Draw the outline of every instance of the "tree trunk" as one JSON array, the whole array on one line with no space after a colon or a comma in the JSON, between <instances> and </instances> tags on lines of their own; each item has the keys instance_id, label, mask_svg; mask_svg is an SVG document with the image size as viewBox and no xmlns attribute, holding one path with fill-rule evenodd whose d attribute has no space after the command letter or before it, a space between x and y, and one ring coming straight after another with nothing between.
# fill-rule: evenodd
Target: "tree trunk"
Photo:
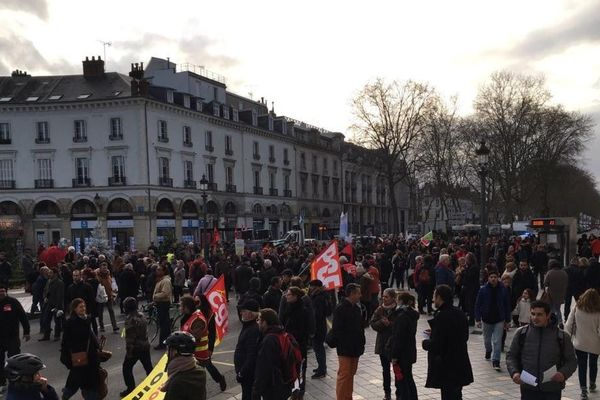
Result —
<instances>
[{"instance_id":1,"label":"tree trunk","mask_svg":"<svg viewBox=\"0 0 600 400\"><path fill-rule=\"evenodd\" d=\"M395 194L393 177L388 179L388 184L390 200L390 204L392 209L393 221L393 226L392 224L393 231L392 233L396 234L400 233L400 224L398 212L397 202Z\"/></svg>"}]
</instances>

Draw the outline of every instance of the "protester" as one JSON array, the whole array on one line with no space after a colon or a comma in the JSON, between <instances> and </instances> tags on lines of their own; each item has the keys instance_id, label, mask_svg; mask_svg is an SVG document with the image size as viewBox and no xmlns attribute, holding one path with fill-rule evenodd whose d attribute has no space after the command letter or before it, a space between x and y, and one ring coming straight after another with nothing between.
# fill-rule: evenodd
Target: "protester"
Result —
<instances>
[{"instance_id":1,"label":"protester","mask_svg":"<svg viewBox=\"0 0 600 400\"><path fill-rule=\"evenodd\" d=\"M332 300L330 294L325 290L322 282L319 279L309 282L309 294L312 304L314 312L315 329L315 333L312 339L312 343L317 363L317 367L313 372L311 379L317 379L324 378L327 373L327 369L326 356L324 344L327 332L327 318L332 314L333 310Z\"/></svg>"},{"instance_id":2,"label":"protester","mask_svg":"<svg viewBox=\"0 0 600 400\"><path fill-rule=\"evenodd\" d=\"M60 340L62 328L62 318L64 303L64 285L56 270L52 269L49 269L47 274L48 280L44 289L43 299L42 314L40 321L40 327L44 336L38 341L46 341L50 340L51 332L52 331L51 326L52 320L54 320L54 340L56 341Z\"/></svg>"},{"instance_id":3,"label":"protester","mask_svg":"<svg viewBox=\"0 0 600 400\"><path fill-rule=\"evenodd\" d=\"M150 353L150 344L148 340L147 323L143 314L138 311L138 304L136 298L130 297L123 300L123 305L126 316L124 327L124 333L126 344L126 352L122 367L123 376L126 387L124 391L120 392L120 397L125 397L135 389L135 381L132 370L135 364L140 361L147 375L153 370Z\"/></svg>"},{"instance_id":4,"label":"protester","mask_svg":"<svg viewBox=\"0 0 600 400\"><path fill-rule=\"evenodd\" d=\"M555 314L559 325L562 325L563 322L561 310L561 306L565 301L568 282L568 275L562 268L561 263L555 259L551 259L548 263L548 271L545 276L544 280L545 296L551 308L551 312Z\"/></svg>"},{"instance_id":5,"label":"protester","mask_svg":"<svg viewBox=\"0 0 600 400\"><path fill-rule=\"evenodd\" d=\"M194 357L195 343L194 337L190 333L186 332L176 331L167 338L164 343L167 349L168 360L167 363L167 371L168 379L162 386L160 390L165 393L164 400L207 400L206 385L206 374L202 367L198 366Z\"/></svg>"},{"instance_id":6,"label":"protester","mask_svg":"<svg viewBox=\"0 0 600 400\"><path fill-rule=\"evenodd\" d=\"M464 313L453 305L453 292L451 286L441 285L434 290L434 303L437 310L433 319L428 321L431 328L430 337L422 341L422 348L428 352L428 369L426 387L441 389L441 400L457 400L462 399L462 388L473 382L473 374L467 348L467 343L469 334L467 318Z\"/></svg>"},{"instance_id":7,"label":"protester","mask_svg":"<svg viewBox=\"0 0 600 400\"><path fill-rule=\"evenodd\" d=\"M598 356L600 353L600 296L596 290L592 289L588 289L579 298L573 311L569 316L565 325L565 331L571 335L578 363L578 371L579 383L581 391L581 400L586 400L588 396L587 374L588 370L588 359L589 361L589 392L596 393L596 382L598 367Z\"/></svg>"},{"instance_id":8,"label":"protester","mask_svg":"<svg viewBox=\"0 0 600 400\"><path fill-rule=\"evenodd\" d=\"M531 324L518 329L513 337L511 345L507 355L507 369L514 382L520 386L522 400L559 400L566 381L575 371L577 367L577 360L570 336L558 328L557 317L551 311L550 305L541 301L533 301L531 305ZM544 372L553 371L554 367L557 371L551 376L549 381L544 378ZM536 381L532 382L524 376L525 372Z\"/></svg>"},{"instance_id":9,"label":"protester","mask_svg":"<svg viewBox=\"0 0 600 400\"><path fill-rule=\"evenodd\" d=\"M395 315L395 311L397 306L395 289L389 288L383 291L382 303L375 311L371 319L370 325L377 333L375 344L375 354L379 355L383 374L383 380L384 400L391 400L391 379L390 368L392 359L390 353L385 350L385 346L392 335L392 331ZM396 392L400 391L397 387Z\"/></svg>"},{"instance_id":10,"label":"protester","mask_svg":"<svg viewBox=\"0 0 600 400\"><path fill-rule=\"evenodd\" d=\"M4 370L8 378L9 382L8 388L6 396L6 400L58 400L58 396L55 389L49 384L46 378L41 375L39 371L46 368L39 357L28 353L23 353L12 356L8 359Z\"/></svg>"},{"instance_id":11,"label":"protester","mask_svg":"<svg viewBox=\"0 0 600 400\"><path fill-rule=\"evenodd\" d=\"M2 367L5 363L5 356L11 357L21 352L20 345L19 324L23 327L23 338L26 342L30 340L30 327L27 315L19 300L8 295L8 285L5 283L0 283L0 393L2 393L6 385L6 379Z\"/></svg>"},{"instance_id":12,"label":"protester","mask_svg":"<svg viewBox=\"0 0 600 400\"><path fill-rule=\"evenodd\" d=\"M418 294L418 308L420 314L426 314L425 310L426 308L429 315L433 313L432 303L433 289L435 282L434 270L432 265L433 261L431 256L417 256L415 259L415 263L414 282L416 290Z\"/></svg>"},{"instance_id":13,"label":"protester","mask_svg":"<svg viewBox=\"0 0 600 400\"><path fill-rule=\"evenodd\" d=\"M113 333L118 333L119 331L116 320L113 305L117 295L113 290L113 278L108 269L108 264L102 264L99 269L98 276L99 283L102 285L106 293L107 301L103 303L98 303L98 316L100 331L104 333L104 320L103 316L105 307L108 311L113 329Z\"/></svg>"},{"instance_id":14,"label":"protester","mask_svg":"<svg viewBox=\"0 0 600 400\"><path fill-rule=\"evenodd\" d=\"M242 326L235 349L234 356L234 363L236 375L236 381L241 384L242 392L242 396L241 400L252 400L252 389L254 381L257 354L260 337L260 332L257 321L259 313L259 304L254 300L249 300L246 302L238 305L242 320Z\"/></svg>"},{"instance_id":15,"label":"protester","mask_svg":"<svg viewBox=\"0 0 600 400\"><path fill-rule=\"evenodd\" d=\"M278 275L271 278L269 287L263 295L263 302L264 308L269 308L277 310L279 307L283 294L281 290L281 279Z\"/></svg>"},{"instance_id":16,"label":"protester","mask_svg":"<svg viewBox=\"0 0 600 400\"><path fill-rule=\"evenodd\" d=\"M170 317L169 312L172 295L172 289L170 277L169 276L165 266L159 265L156 268L156 283L152 297L156 307L159 326L159 344L153 348L156 350L162 350L166 348L164 342L170 333Z\"/></svg>"}]
</instances>

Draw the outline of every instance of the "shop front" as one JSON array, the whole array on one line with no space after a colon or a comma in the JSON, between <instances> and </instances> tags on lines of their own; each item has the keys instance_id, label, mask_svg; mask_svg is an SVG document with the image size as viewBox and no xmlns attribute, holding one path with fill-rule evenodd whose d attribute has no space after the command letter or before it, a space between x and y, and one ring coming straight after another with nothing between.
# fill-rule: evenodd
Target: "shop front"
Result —
<instances>
[{"instance_id":1,"label":"shop front","mask_svg":"<svg viewBox=\"0 0 600 400\"><path fill-rule=\"evenodd\" d=\"M135 240L133 230L134 224L133 218L128 219L111 219L107 220L108 236L110 240L111 245L114 249L117 245L122 248L126 248L135 249Z\"/></svg>"}]
</instances>

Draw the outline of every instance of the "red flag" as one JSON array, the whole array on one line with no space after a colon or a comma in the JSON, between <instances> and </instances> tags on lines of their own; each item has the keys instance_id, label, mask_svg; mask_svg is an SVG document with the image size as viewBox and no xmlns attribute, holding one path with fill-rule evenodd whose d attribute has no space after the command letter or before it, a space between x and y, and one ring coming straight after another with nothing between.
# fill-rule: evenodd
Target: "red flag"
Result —
<instances>
[{"instance_id":1,"label":"red flag","mask_svg":"<svg viewBox=\"0 0 600 400\"><path fill-rule=\"evenodd\" d=\"M215 345L217 345L221 342L223 338L228 332L228 315L227 300L226 296L224 275L223 274L206 294L206 297L211 307L211 309L215 317L216 336Z\"/></svg>"},{"instance_id":2,"label":"red flag","mask_svg":"<svg viewBox=\"0 0 600 400\"><path fill-rule=\"evenodd\" d=\"M311 265L311 280L317 279L322 282L326 290L332 290L343 286L341 269L338 252L337 243L334 239L315 259Z\"/></svg>"},{"instance_id":3,"label":"red flag","mask_svg":"<svg viewBox=\"0 0 600 400\"><path fill-rule=\"evenodd\" d=\"M218 229L215 227L214 226L213 235L212 246L218 246L218 245L220 241L220 235Z\"/></svg>"},{"instance_id":4,"label":"red flag","mask_svg":"<svg viewBox=\"0 0 600 400\"><path fill-rule=\"evenodd\" d=\"M350 257L349 262L350 264L354 264L353 251L352 245L351 244L347 244L342 250L341 253L349 256Z\"/></svg>"}]
</instances>

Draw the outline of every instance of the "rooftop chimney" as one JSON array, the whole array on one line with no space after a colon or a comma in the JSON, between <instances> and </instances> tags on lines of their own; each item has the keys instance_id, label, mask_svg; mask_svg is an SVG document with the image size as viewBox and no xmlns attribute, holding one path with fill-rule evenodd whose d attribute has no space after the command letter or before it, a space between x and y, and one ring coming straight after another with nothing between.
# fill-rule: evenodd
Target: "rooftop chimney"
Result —
<instances>
[{"instance_id":1,"label":"rooftop chimney","mask_svg":"<svg viewBox=\"0 0 600 400\"><path fill-rule=\"evenodd\" d=\"M131 71L129 72L129 76L134 79L139 80L143 79L144 75L144 71L143 62L139 63L131 63Z\"/></svg>"},{"instance_id":2,"label":"rooftop chimney","mask_svg":"<svg viewBox=\"0 0 600 400\"><path fill-rule=\"evenodd\" d=\"M99 55L97 59L93 56L90 61L88 57L82 62L83 66L83 74L85 79L96 79L104 77L104 62Z\"/></svg>"},{"instance_id":3,"label":"rooftop chimney","mask_svg":"<svg viewBox=\"0 0 600 400\"><path fill-rule=\"evenodd\" d=\"M26 71L22 71L17 69L18 70L13 71L11 74L12 77L20 77L29 76Z\"/></svg>"}]
</instances>

